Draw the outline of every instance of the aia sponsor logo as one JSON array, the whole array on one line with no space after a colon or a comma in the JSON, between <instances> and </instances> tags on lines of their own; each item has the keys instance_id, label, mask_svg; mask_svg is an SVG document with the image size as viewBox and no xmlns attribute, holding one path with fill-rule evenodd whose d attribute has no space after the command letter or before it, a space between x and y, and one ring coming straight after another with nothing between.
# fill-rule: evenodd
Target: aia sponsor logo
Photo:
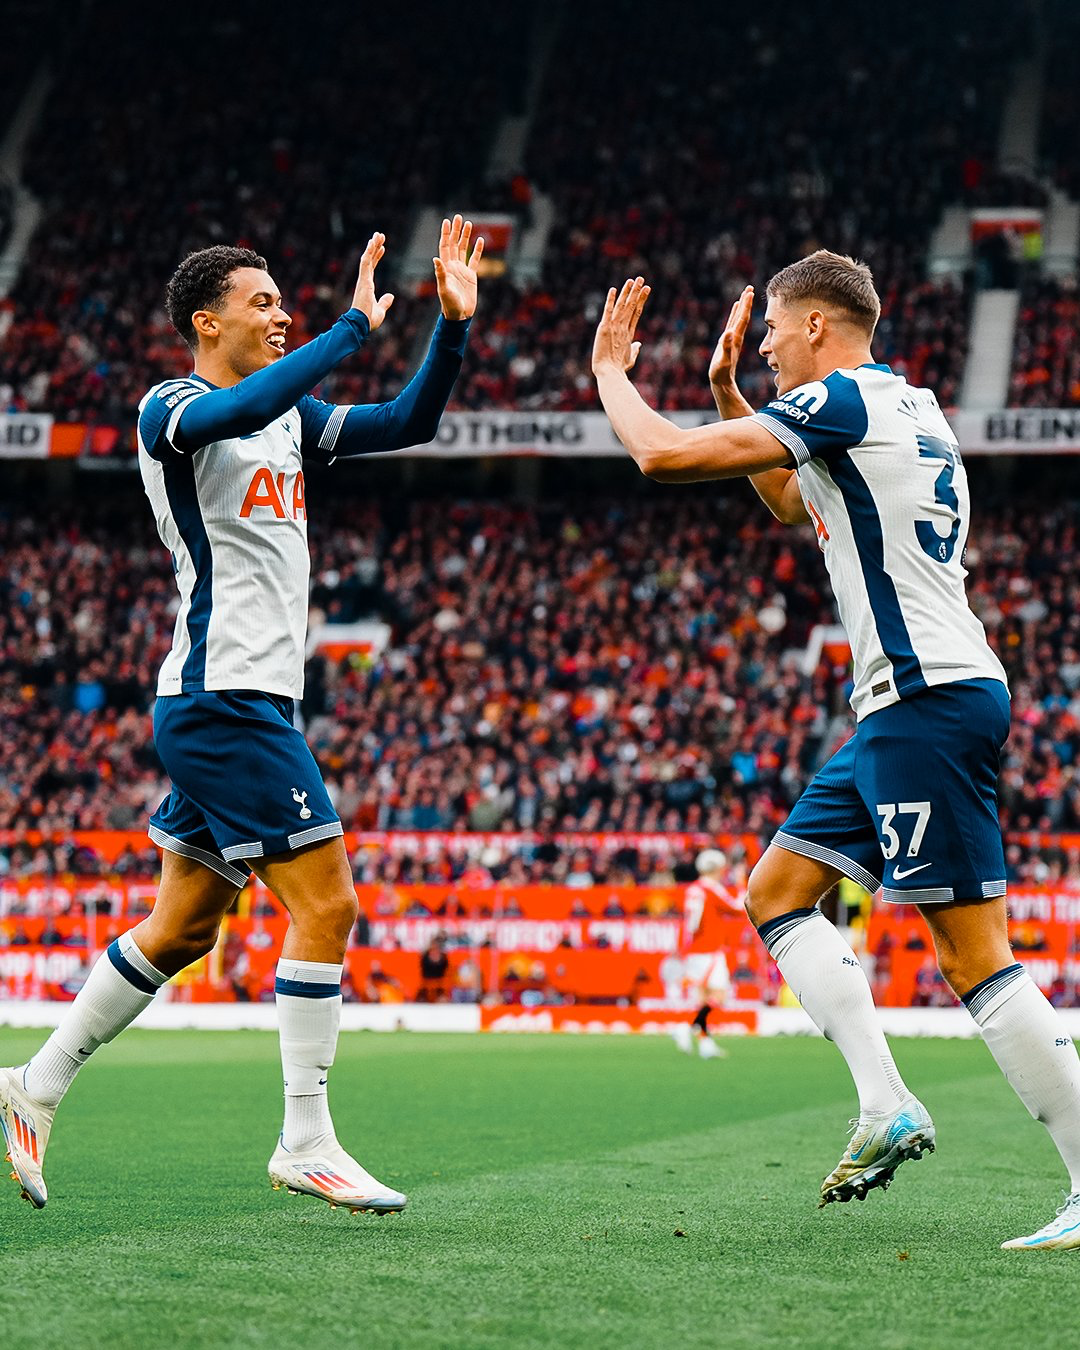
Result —
<instances>
[{"instance_id":1,"label":"aia sponsor logo","mask_svg":"<svg viewBox=\"0 0 1080 1350\"><path fill-rule=\"evenodd\" d=\"M824 552L826 543L831 539L828 530L822 517L812 501L807 497L806 504L814 524L819 548Z\"/></svg>"},{"instance_id":2,"label":"aia sponsor logo","mask_svg":"<svg viewBox=\"0 0 1080 1350\"><path fill-rule=\"evenodd\" d=\"M286 473L282 470L275 478L267 466L255 470L246 492L239 514L242 519L251 518L254 511L262 509L271 511L276 519L307 520L304 476L302 471L298 471L290 486L286 484Z\"/></svg>"}]
</instances>

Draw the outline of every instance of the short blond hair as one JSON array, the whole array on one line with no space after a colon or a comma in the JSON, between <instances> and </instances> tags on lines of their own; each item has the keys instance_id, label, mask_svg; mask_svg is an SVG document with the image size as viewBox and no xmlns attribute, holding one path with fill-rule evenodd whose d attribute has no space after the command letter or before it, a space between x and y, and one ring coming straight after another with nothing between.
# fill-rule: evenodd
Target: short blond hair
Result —
<instances>
[{"instance_id":1,"label":"short blond hair","mask_svg":"<svg viewBox=\"0 0 1080 1350\"><path fill-rule=\"evenodd\" d=\"M767 295L786 304L801 301L816 300L843 312L871 337L880 315L881 307L870 268L864 263L847 256L820 249L800 260L787 266L773 276L766 288Z\"/></svg>"}]
</instances>

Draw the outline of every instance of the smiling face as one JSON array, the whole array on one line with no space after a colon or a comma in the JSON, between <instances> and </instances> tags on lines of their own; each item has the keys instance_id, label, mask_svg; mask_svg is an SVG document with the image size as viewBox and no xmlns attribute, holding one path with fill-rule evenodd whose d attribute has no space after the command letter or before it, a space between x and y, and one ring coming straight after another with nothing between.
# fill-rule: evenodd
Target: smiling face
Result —
<instances>
[{"instance_id":1,"label":"smiling face","mask_svg":"<svg viewBox=\"0 0 1080 1350\"><path fill-rule=\"evenodd\" d=\"M816 350L823 334L823 313L810 302L799 302L790 306L775 296L770 296L764 318L767 333L758 350L773 371L777 392L782 394L816 378Z\"/></svg>"},{"instance_id":2,"label":"smiling face","mask_svg":"<svg viewBox=\"0 0 1080 1350\"><path fill-rule=\"evenodd\" d=\"M212 343L217 357L240 379L280 359L285 350L286 332L292 321L282 306L280 293L267 271L253 267L238 267L229 274L229 289L217 309L198 311L191 318L203 350Z\"/></svg>"}]
</instances>

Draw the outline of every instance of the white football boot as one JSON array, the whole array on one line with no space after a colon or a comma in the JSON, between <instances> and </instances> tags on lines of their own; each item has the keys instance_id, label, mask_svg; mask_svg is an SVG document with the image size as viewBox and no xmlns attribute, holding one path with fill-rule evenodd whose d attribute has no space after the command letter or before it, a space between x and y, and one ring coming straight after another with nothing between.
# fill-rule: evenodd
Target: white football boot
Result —
<instances>
[{"instance_id":1,"label":"white football boot","mask_svg":"<svg viewBox=\"0 0 1080 1350\"><path fill-rule=\"evenodd\" d=\"M708 1059L720 1059L728 1057L728 1051L716 1043L709 1035L699 1037L698 1051L701 1058Z\"/></svg>"},{"instance_id":2,"label":"white football boot","mask_svg":"<svg viewBox=\"0 0 1080 1350\"><path fill-rule=\"evenodd\" d=\"M405 1195L384 1185L372 1176L333 1139L323 1142L314 1150L301 1154L288 1151L280 1141L267 1167L273 1189L286 1188L290 1194L303 1194L327 1201L331 1208L348 1207L352 1212L369 1211L379 1214L397 1213L403 1210L407 1202Z\"/></svg>"},{"instance_id":3,"label":"white football boot","mask_svg":"<svg viewBox=\"0 0 1080 1350\"><path fill-rule=\"evenodd\" d=\"M674 1025L671 1031L673 1041L680 1050L689 1055L693 1055L694 1028L688 1023L681 1022Z\"/></svg>"},{"instance_id":4,"label":"white football boot","mask_svg":"<svg viewBox=\"0 0 1080 1350\"><path fill-rule=\"evenodd\" d=\"M1006 1241L1001 1244L1003 1249L1055 1250L1080 1250L1080 1191L1070 1194L1057 1212L1054 1220L1033 1234Z\"/></svg>"},{"instance_id":5,"label":"white football boot","mask_svg":"<svg viewBox=\"0 0 1080 1350\"><path fill-rule=\"evenodd\" d=\"M899 1165L909 1159L920 1159L923 1153L935 1151L936 1131L928 1112L916 1098L910 1097L895 1111L855 1121L853 1135L845 1152L835 1170L822 1182L820 1208L831 1202L846 1203L853 1198L864 1199L868 1191L876 1188L887 1189Z\"/></svg>"},{"instance_id":6,"label":"white football boot","mask_svg":"<svg viewBox=\"0 0 1080 1350\"><path fill-rule=\"evenodd\" d=\"M47 1204L47 1191L42 1172L42 1165L56 1110L45 1107L28 1096L23 1087L23 1071L15 1068L0 1068L0 1126L3 1132L7 1159L13 1166L12 1179L20 1182L23 1197L39 1210Z\"/></svg>"}]
</instances>

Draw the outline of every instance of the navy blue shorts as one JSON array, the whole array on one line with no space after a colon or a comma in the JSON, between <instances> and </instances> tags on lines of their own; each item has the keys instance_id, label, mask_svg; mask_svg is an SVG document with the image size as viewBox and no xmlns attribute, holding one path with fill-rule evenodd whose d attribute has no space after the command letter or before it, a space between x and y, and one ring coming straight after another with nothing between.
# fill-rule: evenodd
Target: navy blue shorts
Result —
<instances>
[{"instance_id":1,"label":"navy blue shorts","mask_svg":"<svg viewBox=\"0 0 1080 1350\"><path fill-rule=\"evenodd\" d=\"M1000 754L1010 732L1009 693L1000 680L978 679L936 686L868 716L858 726L855 736L831 757L807 787L773 842L788 850L830 864L873 892L883 883L883 898L891 903L929 904L997 897L1006 893L1004 853L998 815L997 788Z\"/></svg>"},{"instance_id":2,"label":"navy blue shorts","mask_svg":"<svg viewBox=\"0 0 1080 1350\"><path fill-rule=\"evenodd\" d=\"M343 830L304 736L292 725L292 700L256 691L230 691L159 696L154 709L155 746L172 783L172 790L151 817L148 834L163 849L196 859L239 886L245 885L250 871L243 860L286 853L310 843L342 835Z\"/></svg>"}]
</instances>

